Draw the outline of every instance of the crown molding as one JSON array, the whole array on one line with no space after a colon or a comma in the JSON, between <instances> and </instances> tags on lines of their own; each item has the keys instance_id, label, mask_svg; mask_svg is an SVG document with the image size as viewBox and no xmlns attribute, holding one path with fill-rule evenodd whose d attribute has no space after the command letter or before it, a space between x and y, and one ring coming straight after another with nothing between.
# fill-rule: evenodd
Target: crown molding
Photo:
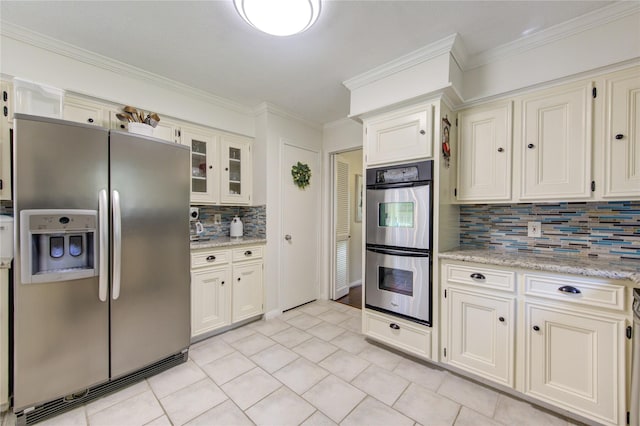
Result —
<instances>
[{"instance_id":1,"label":"crown molding","mask_svg":"<svg viewBox=\"0 0 640 426\"><path fill-rule=\"evenodd\" d=\"M332 129L355 124L361 124L361 122L354 118L349 117L345 117L334 121L323 124L323 129Z\"/></svg>"},{"instance_id":2,"label":"crown molding","mask_svg":"<svg viewBox=\"0 0 640 426\"><path fill-rule=\"evenodd\" d=\"M267 102L263 102L253 109L254 117L266 113L271 113L286 119L297 121L307 126L316 130L322 131L322 125L316 122L314 122L296 115L274 104Z\"/></svg>"},{"instance_id":3,"label":"crown molding","mask_svg":"<svg viewBox=\"0 0 640 426\"><path fill-rule=\"evenodd\" d=\"M593 11L575 18L513 41L479 53L469 58L463 63L459 64L464 71L479 67L539 47L603 25L620 19L640 11L640 3L636 1L617 1L613 4Z\"/></svg>"},{"instance_id":4,"label":"crown molding","mask_svg":"<svg viewBox=\"0 0 640 426\"><path fill-rule=\"evenodd\" d=\"M459 60L465 60L464 48L454 46L460 42L459 34L455 33L451 35L417 50L386 63L371 70L349 79L343 82L343 85L352 91L361 87L402 71L446 53L450 53L454 51L460 56Z\"/></svg>"},{"instance_id":5,"label":"crown molding","mask_svg":"<svg viewBox=\"0 0 640 426\"><path fill-rule=\"evenodd\" d=\"M164 88L185 93L190 96L239 113L250 115L253 112L251 108L236 102L161 76L73 45L44 35L6 21L0 21L0 36L10 38L54 53L109 71L133 78L146 80Z\"/></svg>"}]
</instances>

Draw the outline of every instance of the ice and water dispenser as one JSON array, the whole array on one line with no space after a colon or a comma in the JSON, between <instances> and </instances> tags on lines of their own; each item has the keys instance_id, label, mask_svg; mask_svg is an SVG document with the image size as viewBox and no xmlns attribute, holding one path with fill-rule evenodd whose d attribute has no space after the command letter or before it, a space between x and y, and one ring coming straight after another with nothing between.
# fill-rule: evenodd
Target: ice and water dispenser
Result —
<instances>
[{"instance_id":1,"label":"ice and water dispenser","mask_svg":"<svg viewBox=\"0 0 640 426\"><path fill-rule=\"evenodd\" d=\"M97 260L98 234L97 211L89 210L22 210L20 214L20 232L22 265L21 276L23 284L64 281L90 277L98 275Z\"/></svg>"}]
</instances>

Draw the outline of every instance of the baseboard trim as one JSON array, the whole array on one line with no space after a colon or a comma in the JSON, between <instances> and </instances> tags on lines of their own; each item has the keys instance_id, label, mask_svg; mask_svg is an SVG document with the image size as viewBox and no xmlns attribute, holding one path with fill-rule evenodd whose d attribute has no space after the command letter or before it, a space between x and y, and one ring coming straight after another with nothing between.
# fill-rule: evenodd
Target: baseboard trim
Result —
<instances>
[{"instance_id":1,"label":"baseboard trim","mask_svg":"<svg viewBox=\"0 0 640 426\"><path fill-rule=\"evenodd\" d=\"M358 286L360 286L362 285L362 281L361 279L350 283L349 286L350 288Z\"/></svg>"}]
</instances>

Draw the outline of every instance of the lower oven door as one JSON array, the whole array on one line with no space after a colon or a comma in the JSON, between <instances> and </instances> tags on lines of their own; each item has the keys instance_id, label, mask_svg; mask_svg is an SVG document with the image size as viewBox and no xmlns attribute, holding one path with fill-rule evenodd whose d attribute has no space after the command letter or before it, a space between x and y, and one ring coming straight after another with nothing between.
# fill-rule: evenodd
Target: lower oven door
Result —
<instances>
[{"instance_id":1,"label":"lower oven door","mask_svg":"<svg viewBox=\"0 0 640 426\"><path fill-rule=\"evenodd\" d=\"M365 303L367 307L393 313L431 326L431 259L429 254L425 252L418 253L394 249L367 247L366 256L365 283Z\"/></svg>"}]
</instances>

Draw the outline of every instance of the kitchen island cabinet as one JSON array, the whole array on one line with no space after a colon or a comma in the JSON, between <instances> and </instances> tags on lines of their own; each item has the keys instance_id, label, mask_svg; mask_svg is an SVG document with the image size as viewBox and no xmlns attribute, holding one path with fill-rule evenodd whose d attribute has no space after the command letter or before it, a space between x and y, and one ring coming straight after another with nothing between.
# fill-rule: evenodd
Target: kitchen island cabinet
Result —
<instances>
[{"instance_id":1,"label":"kitchen island cabinet","mask_svg":"<svg viewBox=\"0 0 640 426\"><path fill-rule=\"evenodd\" d=\"M217 247L192 248L191 259L192 341L200 340L235 324L240 324L248 320L259 318L263 311L264 290L263 292L264 245L251 244L236 246L232 245Z\"/></svg>"}]
</instances>

